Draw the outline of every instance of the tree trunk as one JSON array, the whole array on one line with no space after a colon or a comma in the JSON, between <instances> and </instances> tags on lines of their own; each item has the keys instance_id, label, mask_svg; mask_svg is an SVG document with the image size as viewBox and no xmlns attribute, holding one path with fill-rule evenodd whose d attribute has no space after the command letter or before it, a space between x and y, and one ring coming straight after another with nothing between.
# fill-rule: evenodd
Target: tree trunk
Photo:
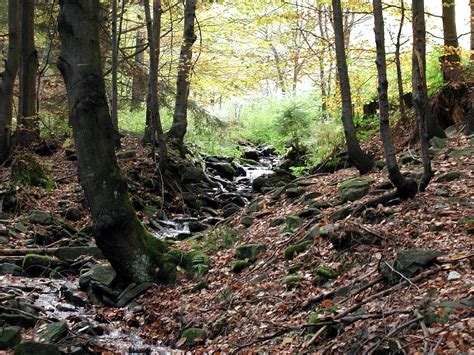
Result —
<instances>
[{"instance_id":1,"label":"tree trunk","mask_svg":"<svg viewBox=\"0 0 474 355\"><path fill-rule=\"evenodd\" d=\"M160 256L165 249L164 244L149 234L138 220L130 200L126 181L117 163L114 147L114 131L105 92L105 86L101 63L99 40L99 0L61 0L58 27L61 39L62 49L58 62L58 67L64 78L68 96L70 122L72 126L78 160L78 171L81 184L90 207L94 225L96 243L117 272L125 279L140 282L152 280L156 273L156 268L160 266Z\"/></svg>"},{"instance_id":2,"label":"tree trunk","mask_svg":"<svg viewBox=\"0 0 474 355\"><path fill-rule=\"evenodd\" d=\"M35 0L24 0L21 3L21 43L20 69L20 87L19 110L16 138L19 145L23 146L27 146L39 138L39 132L38 121L36 106L36 77L38 66L38 56L34 40L34 20Z\"/></svg>"},{"instance_id":3,"label":"tree trunk","mask_svg":"<svg viewBox=\"0 0 474 355\"><path fill-rule=\"evenodd\" d=\"M179 146L182 146L184 142L184 137L187 130L187 116L188 102L190 87L190 81L192 65L192 47L197 38L195 31L196 5L198 0L186 0L185 5L184 21L183 42L181 47L179 64L177 82L176 100L172 126L168 134L174 139L175 139Z\"/></svg>"},{"instance_id":4,"label":"tree trunk","mask_svg":"<svg viewBox=\"0 0 474 355\"><path fill-rule=\"evenodd\" d=\"M0 84L0 163L3 163L8 157L10 153L11 143L11 131L13 111L13 91L16 77L18 72L20 51L19 42L20 29L19 25L20 11L20 6L18 0L8 0L8 49L5 70L0 76L1 81Z\"/></svg>"},{"instance_id":5,"label":"tree trunk","mask_svg":"<svg viewBox=\"0 0 474 355\"><path fill-rule=\"evenodd\" d=\"M362 150L359 144L356 134L356 130L353 121L351 93L345 50L341 3L340 0L332 0L334 21L336 53L336 57L339 80L342 102L342 119L348 151L349 159L363 175L373 169L374 163Z\"/></svg>"},{"instance_id":6,"label":"tree trunk","mask_svg":"<svg viewBox=\"0 0 474 355\"><path fill-rule=\"evenodd\" d=\"M470 25L471 30L470 41L470 47L471 53L470 57L471 67L474 66L474 0L471 0L470 2L471 16Z\"/></svg>"},{"instance_id":7,"label":"tree trunk","mask_svg":"<svg viewBox=\"0 0 474 355\"><path fill-rule=\"evenodd\" d=\"M442 69L443 79L446 83L457 79L459 79L460 74L460 66L459 45L456 26L455 4L455 0L442 0L442 14L443 20L444 42L444 56L440 58Z\"/></svg>"},{"instance_id":8,"label":"tree trunk","mask_svg":"<svg viewBox=\"0 0 474 355\"><path fill-rule=\"evenodd\" d=\"M421 179L419 187L420 191L424 191L428 185L433 175L428 149L429 136L428 129L428 123L430 119L431 112L429 108L426 78L426 34L424 14L424 0L412 1L413 27L413 45L412 64L413 96L419 131L421 146L421 153L423 164L424 173Z\"/></svg>"},{"instance_id":9,"label":"tree trunk","mask_svg":"<svg viewBox=\"0 0 474 355\"><path fill-rule=\"evenodd\" d=\"M382 5L381 0L373 0L374 25L377 54L376 62L378 73L378 93L380 116L380 132L383 143L384 153L390 179L395 186L400 197L404 199L412 198L416 195L418 187L416 181L412 180L406 180L400 172L396 157L391 135L389 119L388 84L385 47L384 24Z\"/></svg>"},{"instance_id":10,"label":"tree trunk","mask_svg":"<svg viewBox=\"0 0 474 355\"><path fill-rule=\"evenodd\" d=\"M395 47L395 60L397 75L397 82L399 98L399 105L401 120L404 120L406 117L406 109L404 99L403 78L402 73L402 69L400 56L401 46L401 39L405 17L405 7L404 0L401 0L401 16L400 20L399 29L397 36Z\"/></svg>"},{"instance_id":11,"label":"tree trunk","mask_svg":"<svg viewBox=\"0 0 474 355\"><path fill-rule=\"evenodd\" d=\"M131 111L138 110L140 109L145 97L146 87L144 71L144 53L145 41L140 30L137 30L136 38L135 53L135 65L134 72L132 80L132 94L130 107Z\"/></svg>"},{"instance_id":12,"label":"tree trunk","mask_svg":"<svg viewBox=\"0 0 474 355\"><path fill-rule=\"evenodd\" d=\"M119 45L118 41L117 6L117 0L112 0L111 7L112 5L112 50L111 73L111 115L112 123L114 128L118 133L118 83L117 79L118 71L118 57Z\"/></svg>"},{"instance_id":13,"label":"tree trunk","mask_svg":"<svg viewBox=\"0 0 474 355\"><path fill-rule=\"evenodd\" d=\"M160 167L162 171L166 170L168 159L167 145L162 126L159 109L158 94L158 74L161 39L161 19L162 13L161 0L153 0L153 20L148 0L144 2L145 15L146 19L150 54L150 66L148 82L147 108L146 117L147 125L145 129L144 143L152 143L153 150L157 141L158 142L160 151Z\"/></svg>"}]
</instances>

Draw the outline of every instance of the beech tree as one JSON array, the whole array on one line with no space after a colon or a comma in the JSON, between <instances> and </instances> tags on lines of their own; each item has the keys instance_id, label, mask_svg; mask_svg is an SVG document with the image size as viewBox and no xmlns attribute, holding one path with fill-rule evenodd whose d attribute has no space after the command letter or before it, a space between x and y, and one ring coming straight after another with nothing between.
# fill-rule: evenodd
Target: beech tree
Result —
<instances>
[{"instance_id":1,"label":"beech tree","mask_svg":"<svg viewBox=\"0 0 474 355\"><path fill-rule=\"evenodd\" d=\"M454 80L459 79L460 71L459 43L457 33L456 23L455 0L442 0L442 15L443 21L444 43L444 51L445 53L441 59L442 67L442 72L444 81L447 82Z\"/></svg>"},{"instance_id":2,"label":"beech tree","mask_svg":"<svg viewBox=\"0 0 474 355\"><path fill-rule=\"evenodd\" d=\"M187 114L190 85L190 80L192 65L192 47L197 38L195 31L196 8L197 0L186 0L185 4L183 40L180 53L178 73L176 87L176 94L175 107L172 126L167 134L175 140L178 146L182 146L187 129Z\"/></svg>"},{"instance_id":3,"label":"beech tree","mask_svg":"<svg viewBox=\"0 0 474 355\"><path fill-rule=\"evenodd\" d=\"M332 0L335 37L336 57L342 103L342 119L348 152L349 159L362 174L369 172L374 166L373 160L368 157L362 150L357 139L355 126L353 120L352 108L351 91L345 49L345 40L343 27L341 1L339 0Z\"/></svg>"},{"instance_id":4,"label":"beech tree","mask_svg":"<svg viewBox=\"0 0 474 355\"><path fill-rule=\"evenodd\" d=\"M387 165L390 180L397 189L398 194L402 199L412 198L416 195L418 188L416 181L409 179L405 179L401 173L397 163L394 146L392 140L390 129L389 116L388 85L385 46L384 23L381 0L373 0L374 27L377 55L376 63L378 72L378 93L380 116L380 134L383 142L384 154Z\"/></svg>"},{"instance_id":5,"label":"beech tree","mask_svg":"<svg viewBox=\"0 0 474 355\"><path fill-rule=\"evenodd\" d=\"M35 0L23 0L21 3L21 25L20 74L20 80L19 109L17 123L16 140L20 146L26 146L39 138L39 132L37 112L36 85L36 79L38 67L38 55L35 46L34 30L35 6Z\"/></svg>"},{"instance_id":6,"label":"beech tree","mask_svg":"<svg viewBox=\"0 0 474 355\"><path fill-rule=\"evenodd\" d=\"M8 158L11 146L11 131L13 111L13 90L18 71L20 55L19 46L19 31L20 3L16 0L8 0L8 46L6 63L4 72L0 74L0 161L1 164Z\"/></svg>"},{"instance_id":7,"label":"beech tree","mask_svg":"<svg viewBox=\"0 0 474 355\"><path fill-rule=\"evenodd\" d=\"M69 108L69 118L72 126L78 161L78 172L81 184L90 207L94 225L94 232L96 243L117 272L126 279L136 282L150 281L154 278L157 268L161 267L161 256L166 248L164 244L148 233L135 214L129 195L126 181L117 163L115 154L114 131L106 96L105 86L101 63L99 40L99 0L61 0L58 26L62 47L58 65L66 85Z\"/></svg>"}]
</instances>

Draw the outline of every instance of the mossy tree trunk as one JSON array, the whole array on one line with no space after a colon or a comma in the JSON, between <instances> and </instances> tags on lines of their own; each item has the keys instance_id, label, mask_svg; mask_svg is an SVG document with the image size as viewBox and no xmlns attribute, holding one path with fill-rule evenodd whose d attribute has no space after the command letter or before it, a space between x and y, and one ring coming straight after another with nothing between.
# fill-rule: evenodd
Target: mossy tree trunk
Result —
<instances>
[{"instance_id":1,"label":"mossy tree trunk","mask_svg":"<svg viewBox=\"0 0 474 355\"><path fill-rule=\"evenodd\" d=\"M373 0L373 9L375 26L374 27L377 53L377 57L376 61L378 73L378 93L380 112L380 132L383 143L385 159L387 164L390 179L397 189L399 196L405 199L412 198L416 195L418 188L416 181L404 178L400 171L396 158L395 151L391 135L389 117L388 85L385 46L384 23L381 0Z\"/></svg>"},{"instance_id":2,"label":"mossy tree trunk","mask_svg":"<svg viewBox=\"0 0 474 355\"><path fill-rule=\"evenodd\" d=\"M2 163L7 159L10 153L11 143L11 131L13 111L13 92L15 81L18 71L20 54L19 39L19 31L20 3L16 0L9 0L8 5L8 49L6 62L4 72L0 76L0 163Z\"/></svg>"},{"instance_id":3,"label":"mossy tree trunk","mask_svg":"<svg viewBox=\"0 0 474 355\"><path fill-rule=\"evenodd\" d=\"M362 150L357 139L355 126L353 120L351 92L345 49L345 38L344 34L342 9L340 0L332 0L335 37L336 57L342 103L342 119L348 152L349 159L362 174L368 173L374 166L374 162Z\"/></svg>"},{"instance_id":4,"label":"mossy tree trunk","mask_svg":"<svg viewBox=\"0 0 474 355\"><path fill-rule=\"evenodd\" d=\"M99 42L99 0L61 0L58 27L61 39L62 48L58 63L58 67L63 75L67 90L70 120L73 130L78 160L78 170L80 181L91 209L97 245L119 274L126 279L138 282L152 280L161 263L160 256L165 249L164 245L148 233L137 218L129 197L126 181L117 163L114 148L114 130L106 98L104 79L101 67L101 60Z\"/></svg>"}]
</instances>

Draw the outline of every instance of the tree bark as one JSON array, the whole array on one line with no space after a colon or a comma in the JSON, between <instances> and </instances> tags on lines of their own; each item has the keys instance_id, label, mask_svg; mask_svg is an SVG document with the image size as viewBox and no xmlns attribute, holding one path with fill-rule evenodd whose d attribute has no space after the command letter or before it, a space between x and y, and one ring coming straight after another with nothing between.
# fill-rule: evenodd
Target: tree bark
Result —
<instances>
[{"instance_id":1,"label":"tree bark","mask_svg":"<svg viewBox=\"0 0 474 355\"><path fill-rule=\"evenodd\" d=\"M384 23L381 0L373 0L374 26L377 55L376 63L378 72L378 93L380 116L380 132L383 143L384 153L390 179L397 189L398 194L402 199L412 198L416 195L418 188L416 181L412 180L408 180L404 178L399 169L396 158L394 146L392 140L390 128L389 115L388 86L385 46Z\"/></svg>"},{"instance_id":2,"label":"tree bark","mask_svg":"<svg viewBox=\"0 0 474 355\"><path fill-rule=\"evenodd\" d=\"M190 81L192 65L192 47L197 38L195 31L196 5L198 0L186 0L185 5L184 21L183 42L181 47L178 74L176 88L177 86L176 100L172 126L168 133L178 144L178 146L182 146L184 142L184 137L187 130L187 116L188 102L190 87Z\"/></svg>"},{"instance_id":3,"label":"tree bark","mask_svg":"<svg viewBox=\"0 0 474 355\"><path fill-rule=\"evenodd\" d=\"M369 172L373 168L374 164L373 160L368 157L362 150L359 144L356 134L356 130L353 121L351 94L350 84L346 59L345 47L344 42L345 40L343 27L341 1L339 0L332 0L333 10L336 51L336 57L339 80L342 102L342 119L348 151L349 159L362 174Z\"/></svg>"},{"instance_id":4,"label":"tree bark","mask_svg":"<svg viewBox=\"0 0 474 355\"><path fill-rule=\"evenodd\" d=\"M20 90L18 123L16 135L17 143L22 146L27 146L39 138L39 132L37 112L36 93L36 77L38 66L38 55L35 47L34 30L34 20L35 0L23 0L21 3L21 40L20 73Z\"/></svg>"},{"instance_id":5,"label":"tree bark","mask_svg":"<svg viewBox=\"0 0 474 355\"><path fill-rule=\"evenodd\" d=\"M471 30L470 41L470 47L471 53L470 57L471 67L474 66L474 0L471 0L470 3L471 16L470 25Z\"/></svg>"},{"instance_id":6,"label":"tree bark","mask_svg":"<svg viewBox=\"0 0 474 355\"><path fill-rule=\"evenodd\" d=\"M144 71L144 51L145 41L140 30L137 30L136 36L135 55L134 61L135 65L134 72L132 80L132 93L130 108L131 111L139 110L140 109L146 95L146 85Z\"/></svg>"},{"instance_id":7,"label":"tree bark","mask_svg":"<svg viewBox=\"0 0 474 355\"><path fill-rule=\"evenodd\" d=\"M460 75L460 64L459 45L456 25L455 4L455 0L442 0L442 13L443 21L444 43L444 56L440 59L441 61L443 78L445 82L449 82L458 79Z\"/></svg>"},{"instance_id":8,"label":"tree bark","mask_svg":"<svg viewBox=\"0 0 474 355\"><path fill-rule=\"evenodd\" d=\"M150 53L150 66L148 82L147 108L146 115L146 124L144 138L144 143L152 143L153 150L156 142L158 142L160 151L160 166L162 173L166 170L168 159L168 154L167 145L162 126L159 109L158 88L158 74L161 39L161 19L162 13L161 0L153 0L153 19L152 17L149 2L145 0L144 5Z\"/></svg>"},{"instance_id":9,"label":"tree bark","mask_svg":"<svg viewBox=\"0 0 474 355\"><path fill-rule=\"evenodd\" d=\"M0 76L1 81L0 84L0 163L3 163L9 157L11 146L11 131L13 111L13 90L19 66L20 50L19 43L20 29L19 25L20 13L20 6L17 0L8 0L8 48L7 57L5 65L5 71Z\"/></svg>"},{"instance_id":10,"label":"tree bark","mask_svg":"<svg viewBox=\"0 0 474 355\"><path fill-rule=\"evenodd\" d=\"M104 79L101 64L99 40L99 0L61 0L58 27L61 39L62 48L58 63L58 67L64 78L68 95L69 117L72 126L77 153L79 178L89 205L94 223L94 232L97 245L115 269L123 278L136 282L151 281L155 275L157 267L161 266L160 256L165 250L164 244L149 234L138 220L130 200L126 181L117 163L114 146L114 131L106 96Z\"/></svg>"},{"instance_id":11,"label":"tree bark","mask_svg":"<svg viewBox=\"0 0 474 355\"><path fill-rule=\"evenodd\" d=\"M428 149L429 147L429 138L428 123L430 119L431 112L429 108L426 78L426 34L424 14L424 0L412 1L413 27L413 42L412 65L412 78L414 103L418 125L421 145L421 153L424 172L420 182L419 190L424 191L428 185L433 175Z\"/></svg>"},{"instance_id":12,"label":"tree bark","mask_svg":"<svg viewBox=\"0 0 474 355\"><path fill-rule=\"evenodd\" d=\"M404 98L403 80L402 71L401 61L400 57L401 45L401 39L405 17L405 7L404 0L401 0L401 15L398 33L397 32L397 37L395 47L395 60L397 75L397 82L399 98L399 105L401 120L404 120L406 117L406 110Z\"/></svg>"},{"instance_id":13,"label":"tree bark","mask_svg":"<svg viewBox=\"0 0 474 355\"><path fill-rule=\"evenodd\" d=\"M118 82L117 78L118 74L118 53L119 51L117 15L117 0L112 0L111 4L112 8L112 49L111 72L111 115L112 123L114 128L118 133Z\"/></svg>"}]
</instances>

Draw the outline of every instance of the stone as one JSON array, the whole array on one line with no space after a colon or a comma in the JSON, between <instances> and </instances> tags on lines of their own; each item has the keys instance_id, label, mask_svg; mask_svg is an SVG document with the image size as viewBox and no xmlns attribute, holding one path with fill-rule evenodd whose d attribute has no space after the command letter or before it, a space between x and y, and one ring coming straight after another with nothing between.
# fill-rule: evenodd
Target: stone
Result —
<instances>
[{"instance_id":1,"label":"stone","mask_svg":"<svg viewBox=\"0 0 474 355\"><path fill-rule=\"evenodd\" d=\"M447 137L452 138L456 136L459 132L457 127L454 125L451 126L445 129L445 134L446 132Z\"/></svg>"},{"instance_id":2,"label":"stone","mask_svg":"<svg viewBox=\"0 0 474 355\"><path fill-rule=\"evenodd\" d=\"M336 277L337 276L337 272L333 269L329 267L325 266L321 266L316 269L316 274L327 279L331 279Z\"/></svg>"},{"instance_id":3,"label":"stone","mask_svg":"<svg viewBox=\"0 0 474 355\"><path fill-rule=\"evenodd\" d=\"M7 244L9 242L9 238L8 238L1 236L0 237L0 245Z\"/></svg>"},{"instance_id":4,"label":"stone","mask_svg":"<svg viewBox=\"0 0 474 355\"><path fill-rule=\"evenodd\" d=\"M118 296L117 307L123 307L150 288L152 284L148 282L143 282L143 283L133 286L135 287L128 288L125 290Z\"/></svg>"},{"instance_id":5,"label":"stone","mask_svg":"<svg viewBox=\"0 0 474 355\"><path fill-rule=\"evenodd\" d=\"M0 322L3 324L7 323L6 324L14 326L18 326L22 328L31 328L35 326L36 320L33 318L29 316L22 314L21 314L0 313Z\"/></svg>"},{"instance_id":6,"label":"stone","mask_svg":"<svg viewBox=\"0 0 474 355\"><path fill-rule=\"evenodd\" d=\"M192 233L202 232L203 231L209 228L209 225L203 223L199 221L192 221L188 222L189 231Z\"/></svg>"},{"instance_id":7,"label":"stone","mask_svg":"<svg viewBox=\"0 0 474 355\"><path fill-rule=\"evenodd\" d=\"M247 227L250 227L256 219L254 216L243 216L240 221L241 224Z\"/></svg>"},{"instance_id":8,"label":"stone","mask_svg":"<svg viewBox=\"0 0 474 355\"><path fill-rule=\"evenodd\" d=\"M288 247L284 249L284 255L285 259L289 260L293 259L295 255L304 251L308 246L312 244L312 241L308 240L299 243Z\"/></svg>"},{"instance_id":9,"label":"stone","mask_svg":"<svg viewBox=\"0 0 474 355\"><path fill-rule=\"evenodd\" d=\"M4 275L9 274L15 276L23 276L24 274L23 270L21 267L14 264L8 263L2 263L4 264L0 264L0 275Z\"/></svg>"},{"instance_id":10,"label":"stone","mask_svg":"<svg viewBox=\"0 0 474 355\"><path fill-rule=\"evenodd\" d=\"M108 287L110 287L114 281L117 275L116 271L113 269L111 265L107 264L98 264L91 268L91 279L96 281Z\"/></svg>"},{"instance_id":11,"label":"stone","mask_svg":"<svg viewBox=\"0 0 474 355\"><path fill-rule=\"evenodd\" d=\"M436 136L432 138L431 138L429 142L429 143L432 148L441 149L445 148L447 144L447 140L442 138L436 137Z\"/></svg>"},{"instance_id":12,"label":"stone","mask_svg":"<svg viewBox=\"0 0 474 355\"><path fill-rule=\"evenodd\" d=\"M271 191L273 189L291 182L295 177L285 170L277 169L273 174L269 175L264 175L257 178L253 180L252 185L253 190L257 192Z\"/></svg>"},{"instance_id":13,"label":"stone","mask_svg":"<svg viewBox=\"0 0 474 355\"><path fill-rule=\"evenodd\" d=\"M352 214L353 210L351 207L346 207L332 213L329 218L329 220L333 223L337 221L347 217Z\"/></svg>"},{"instance_id":14,"label":"stone","mask_svg":"<svg viewBox=\"0 0 474 355\"><path fill-rule=\"evenodd\" d=\"M296 187L292 188L290 188L286 190L286 196L289 198L296 198L301 196L305 193L305 189Z\"/></svg>"},{"instance_id":15,"label":"stone","mask_svg":"<svg viewBox=\"0 0 474 355\"><path fill-rule=\"evenodd\" d=\"M15 347L14 354L15 355L59 355L61 354L57 346L50 344L46 344L33 342L29 341L30 342L24 342L19 344Z\"/></svg>"},{"instance_id":16,"label":"stone","mask_svg":"<svg viewBox=\"0 0 474 355\"><path fill-rule=\"evenodd\" d=\"M22 267L25 273L32 276L40 276L46 274L47 270L53 269L59 265L59 260L50 256L41 255L33 254L27 254L23 259Z\"/></svg>"},{"instance_id":17,"label":"stone","mask_svg":"<svg viewBox=\"0 0 474 355\"><path fill-rule=\"evenodd\" d=\"M405 152L404 152L400 155L399 162L401 165L405 165L410 163L414 163L419 164L420 162L421 161L417 158L417 154L415 150L409 150Z\"/></svg>"},{"instance_id":18,"label":"stone","mask_svg":"<svg viewBox=\"0 0 474 355\"><path fill-rule=\"evenodd\" d=\"M285 221L286 227L288 231L293 231L300 227L302 223L302 221L300 217L293 215L289 215L285 217Z\"/></svg>"},{"instance_id":19,"label":"stone","mask_svg":"<svg viewBox=\"0 0 474 355\"><path fill-rule=\"evenodd\" d=\"M293 286L299 283L304 280L304 277L300 275L296 274L291 274L286 276L280 281L285 285L289 286Z\"/></svg>"},{"instance_id":20,"label":"stone","mask_svg":"<svg viewBox=\"0 0 474 355\"><path fill-rule=\"evenodd\" d=\"M260 157L260 153L258 151L254 150L250 150L243 152L242 157L242 158L255 161L258 161Z\"/></svg>"},{"instance_id":21,"label":"stone","mask_svg":"<svg viewBox=\"0 0 474 355\"><path fill-rule=\"evenodd\" d=\"M55 251L54 256L61 260L66 261L73 261L82 256L90 256L96 259L105 259L103 254L98 247L78 246L80 247L60 247Z\"/></svg>"},{"instance_id":22,"label":"stone","mask_svg":"<svg viewBox=\"0 0 474 355\"><path fill-rule=\"evenodd\" d=\"M73 207L66 210L64 216L67 220L73 221L77 221L81 220L82 216L81 215L81 211L77 208Z\"/></svg>"},{"instance_id":23,"label":"stone","mask_svg":"<svg viewBox=\"0 0 474 355\"><path fill-rule=\"evenodd\" d=\"M455 271L451 271L450 273L449 271L448 277L448 281L453 281L461 279L461 274L459 274L459 273Z\"/></svg>"},{"instance_id":24,"label":"stone","mask_svg":"<svg viewBox=\"0 0 474 355\"><path fill-rule=\"evenodd\" d=\"M436 182L450 182L459 179L462 175L462 173L458 171L450 171L452 172L447 172L440 175L436 178Z\"/></svg>"},{"instance_id":25,"label":"stone","mask_svg":"<svg viewBox=\"0 0 474 355\"><path fill-rule=\"evenodd\" d=\"M246 209L245 208L246 213L255 213L260 211L261 209L260 205L260 201L256 200L252 202L251 202Z\"/></svg>"},{"instance_id":26,"label":"stone","mask_svg":"<svg viewBox=\"0 0 474 355\"><path fill-rule=\"evenodd\" d=\"M127 160L136 158L137 154L137 151L135 150L125 150L127 151L118 152L116 155L118 160Z\"/></svg>"},{"instance_id":27,"label":"stone","mask_svg":"<svg viewBox=\"0 0 474 355\"><path fill-rule=\"evenodd\" d=\"M374 179L369 177L357 177L353 178L343 181L340 185L340 190L342 198L344 202L355 201L363 197L369 192L370 186L374 183Z\"/></svg>"},{"instance_id":28,"label":"stone","mask_svg":"<svg viewBox=\"0 0 474 355\"><path fill-rule=\"evenodd\" d=\"M237 260L233 262L231 266L231 271L235 273L239 273L240 272L249 266L251 264L246 260Z\"/></svg>"},{"instance_id":29,"label":"stone","mask_svg":"<svg viewBox=\"0 0 474 355\"><path fill-rule=\"evenodd\" d=\"M313 191L315 192L311 192L304 195L303 200L304 201L310 201L322 196L322 193L321 193L317 191Z\"/></svg>"},{"instance_id":30,"label":"stone","mask_svg":"<svg viewBox=\"0 0 474 355\"><path fill-rule=\"evenodd\" d=\"M270 227L274 227L282 225L285 223L285 218L276 218L271 221L270 222Z\"/></svg>"},{"instance_id":31,"label":"stone","mask_svg":"<svg viewBox=\"0 0 474 355\"><path fill-rule=\"evenodd\" d=\"M32 223L44 225L50 225L54 223L53 218L51 213L38 210L32 210L29 215L28 218L30 223Z\"/></svg>"},{"instance_id":32,"label":"stone","mask_svg":"<svg viewBox=\"0 0 474 355\"><path fill-rule=\"evenodd\" d=\"M233 180L233 179L237 174L236 170L235 169L232 165L231 163L222 162L220 163L207 162L206 165L210 168L214 169L220 177L225 178L223 179Z\"/></svg>"},{"instance_id":33,"label":"stone","mask_svg":"<svg viewBox=\"0 0 474 355\"><path fill-rule=\"evenodd\" d=\"M21 233L26 233L28 231L28 227L26 227L23 223L19 222L14 225L15 230Z\"/></svg>"},{"instance_id":34,"label":"stone","mask_svg":"<svg viewBox=\"0 0 474 355\"><path fill-rule=\"evenodd\" d=\"M0 350L6 350L15 347L21 340L21 328L17 326L11 326L9 327L2 327L0 330Z\"/></svg>"},{"instance_id":35,"label":"stone","mask_svg":"<svg viewBox=\"0 0 474 355\"><path fill-rule=\"evenodd\" d=\"M203 343L207 337L207 332L204 330L200 328L191 328L187 329L181 334L181 338L185 338L185 345L190 347L194 347L198 344Z\"/></svg>"},{"instance_id":36,"label":"stone","mask_svg":"<svg viewBox=\"0 0 474 355\"><path fill-rule=\"evenodd\" d=\"M303 218L307 218L316 216L321 214L322 213L320 209L316 208L309 207L301 211L298 215L298 217Z\"/></svg>"},{"instance_id":37,"label":"stone","mask_svg":"<svg viewBox=\"0 0 474 355\"><path fill-rule=\"evenodd\" d=\"M36 155L29 152L19 152L14 155L11 166L11 171L10 184L13 186L21 185L26 186L33 186L46 188L52 185L50 178L46 175L45 169L41 162Z\"/></svg>"},{"instance_id":38,"label":"stone","mask_svg":"<svg viewBox=\"0 0 474 355\"><path fill-rule=\"evenodd\" d=\"M394 261L387 264L381 264L380 271L381 273L390 284L395 284L402 280L401 274L406 278L410 278L427 268L433 263L438 256L442 255L442 253L436 251L419 249L412 249L410 250L406 250L399 253Z\"/></svg>"},{"instance_id":39,"label":"stone","mask_svg":"<svg viewBox=\"0 0 474 355\"><path fill-rule=\"evenodd\" d=\"M32 331L39 337L39 341L47 343L51 342L55 342L62 338L62 336L66 333L67 329L67 325L66 321L59 321L61 322L56 322L44 324L37 328Z\"/></svg>"},{"instance_id":40,"label":"stone","mask_svg":"<svg viewBox=\"0 0 474 355\"><path fill-rule=\"evenodd\" d=\"M465 156L471 156L471 158L474 154L474 147L470 146L472 147L468 147L458 150L454 150L447 155L451 158L461 158Z\"/></svg>"},{"instance_id":41,"label":"stone","mask_svg":"<svg viewBox=\"0 0 474 355\"><path fill-rule=\"evenodd\" d=\"M225 218L227 218L235 214L240 211L241 208L237 205L233 203L230 203L224 207L222 216Z\"/></svg>"},{"instance_id":42,"label":"stone","mask_svg":"<svg viewBox=\"0 0 474 355\"><path fill-rule=\"evenodd\" d=\"M188 166L184 167L181 167L181 179L183 183L198 183L204 180L205 178L205 174L202 168L198 167Z\"/></svg>"},{"instance_id":43,"label":"stone","mask_svg":"<svg viewBox=\"0 0 474 355\"><path fill-rule=\"evenodd\" d=\"M242 245L237 247L236 250L236 258L242 260L247 260L251 262L253 262L260 258L261 254L266 251L267 247L266 245L262 244L248 244L246 245Z\"/></svg>"}]
</instances>

